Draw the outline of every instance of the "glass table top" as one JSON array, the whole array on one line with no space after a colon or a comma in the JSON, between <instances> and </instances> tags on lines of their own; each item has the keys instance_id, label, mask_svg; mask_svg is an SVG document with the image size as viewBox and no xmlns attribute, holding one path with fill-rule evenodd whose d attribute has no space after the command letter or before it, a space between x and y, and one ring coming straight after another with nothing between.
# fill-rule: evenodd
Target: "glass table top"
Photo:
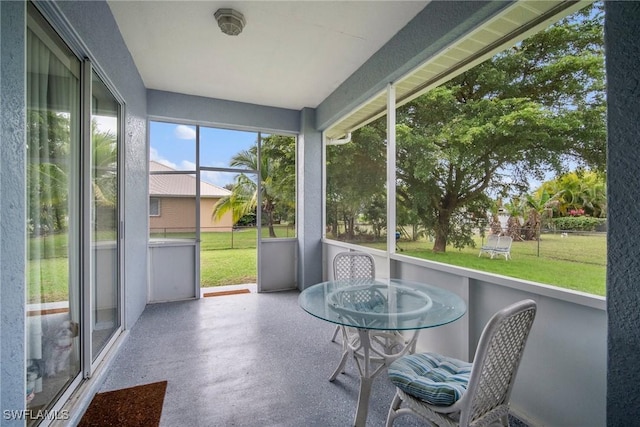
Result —
<instances>
[{"instance_id":1,"label":"glass table top","mask_svg":"<svg viewBox=\"0 0 640 427\"><path fill-rule=\"evenodd\" d=\"M299 297L300 307L310 314L323 320L342 325L366 329L389 330L410 330L434 327L452 322L463 316L466 311L466 305L463 299L453 292L431 285L399 279L382 280L362 279L348 279L350 280L330 281L317 284L303 290Z\"/></svg>"}]
</instances>

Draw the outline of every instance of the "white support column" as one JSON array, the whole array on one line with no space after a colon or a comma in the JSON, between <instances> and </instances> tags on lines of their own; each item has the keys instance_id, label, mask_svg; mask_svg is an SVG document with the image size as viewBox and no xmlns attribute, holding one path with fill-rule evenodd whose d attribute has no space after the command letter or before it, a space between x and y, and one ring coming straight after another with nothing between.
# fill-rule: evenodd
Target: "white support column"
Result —
<instances>
[{"instance_id":1,"label":"white support column","mask_svg":"<svg viewBox=\"0 0 640 427\"><path fill-rule=\"evenodd\" d=\"M387 241L388 267L389 275L392 276L391 261L390 255L395 253L396 243L395 233L396 229L396 184L396 107L396 95L395 86L390 82L387 87Z\"/></svg>"},{"instance_id":2,"label":"white support column","mask_svg":"<svg viewBox=\"0 0 640 427\"><path fill-rule=\"evenodd\" d=\"M460 297L467 303L467 314L457 321L461 323L462 330L461 354L465 354L467 358L465 360L470 362L474 359L476 344L471 342L470 329L470 318L471 316L469 312L471 308L470 291L470 279L467 275L460 278L462 282Z\"/></svg>"},{"instance_id":3,"label":"white support column","mask_svg":"<svg viewBox=\"0 0 640 427\"><path fill-rule=\"evenodd\" d=\"M196 171L195 207L195 241L194 266L194 294L196 299L200 299L202 294L201 289L200 253L201 241L201 185L200 150L200 140L201 134L200 129L200 125L195 125L196 135L196 145L195 149Z\"/></svg>"}]
</instances>

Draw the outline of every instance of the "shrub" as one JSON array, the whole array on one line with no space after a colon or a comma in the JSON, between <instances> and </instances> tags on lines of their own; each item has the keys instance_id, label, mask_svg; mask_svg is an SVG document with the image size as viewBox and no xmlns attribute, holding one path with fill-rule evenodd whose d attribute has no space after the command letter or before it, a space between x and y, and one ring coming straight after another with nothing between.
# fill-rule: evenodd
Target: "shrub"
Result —
<instances>
[{"instance_id":1,"label":"shrub","mask_svg":"<svg viewBox=\"0 0 640 427\"><path fill-rule=\"evenodd\" d=\"M596 231L597 228L600 228L606 224L606 218L598 218L583 216L571 217L552 218L552 222L556 230L588 231Z\"/></svg>"}]
</instances>

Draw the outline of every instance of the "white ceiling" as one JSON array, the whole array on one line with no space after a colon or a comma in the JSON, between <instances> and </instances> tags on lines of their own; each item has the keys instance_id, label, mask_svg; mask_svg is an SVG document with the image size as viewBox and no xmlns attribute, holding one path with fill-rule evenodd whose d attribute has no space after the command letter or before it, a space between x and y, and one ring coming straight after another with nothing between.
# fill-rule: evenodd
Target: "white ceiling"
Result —
<instances>
[{"instance_id":1,"label":"white ceiling","mask_svg":"<svg viewBox=\"0 0 640 427\"><path fill-rule=\"evenodd\" d=\"M133 1L109 0L109 5L147 88L299 110L304 107L315 107L333 91L419 12L429 1L151 1ZM244 31L239 36L227 36L220 31L213 16L216 9L230 6L245 15L246 23Z\"/></svg>"}]
</instances>

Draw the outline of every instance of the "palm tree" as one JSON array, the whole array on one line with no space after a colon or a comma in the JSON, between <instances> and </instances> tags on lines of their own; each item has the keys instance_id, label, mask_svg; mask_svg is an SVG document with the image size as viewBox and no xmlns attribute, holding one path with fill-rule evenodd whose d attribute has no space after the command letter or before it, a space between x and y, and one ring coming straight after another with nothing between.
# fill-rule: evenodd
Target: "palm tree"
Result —
<instances>
[{"instance_id":1,"label":"palm tree","mask_svg":"<svg viewBox=\"0 0 640 427\"><path fill-rule=\"evenodd\" d=\"M514 197L511 202L504 205L504 208L509 215L507 222L507 228L506 235L511 236L514 241L522 240L522 225L519 219L524 217L526 203L519 197Z\"/></svg>"},{"instance_id":2,"label":"palm tree","mask_svg":"<svg viewBox=\"0 0 640 427\"><path fill-rule=\"evenodd\" d=\"M260 189L262 202L261 208L269 230L269 237L275 238L274 219L274 212L277 201L274 190L274 179L271 173L273 162L266 156L261 156L259 165L256 145L248 150L243 150L233 156L229 166L258 171L260 178L260 184L243 172L237 175L230 195L222 197L214 206L212 216L213 220L218 220L226 213L231 211L234 224L245 215L255 212L258 204L258 188Z\"/></svg>"},{"instance_id":3,"label":"palm tree","mask_svg":"<svg viewBox=\"0 0 640 427\"><path fill-rule=\"evenodd\" d=\"M69 157L71 142L69 117L64 114L51 111L41 111L29 110L27 119L27 156L28 160L27 171L29 204L28 209L28 220L33 233L37 234L64 231L67 226L69 195L68 181Z\"/></svg>"},{"instance_id":4,"label":"palm tree","mask_svg":"<svg viewBox=\"0 0 640 427\"><path fill-rule=\"evenodd\" d=\"M100 131L95 121L92 124L92 155L93 159L92 164L93 168L92 175L92 187L94 194L95 203L100 206L108 208L115 208L117 204L117 193L118 187L117 176L117 156L118 154L117 137L112 131Z\"/></svg>"},{"instance_id":5,"label":"palm tree","mask_svg":"<svg viewBox=\"0 0 640 427\"><path fill-rule=\"evenodd\" d=\"M591 211L594 217L606 217L607 205L606 185L604 181L600 181L598 182L592 182L585 186L583 193L583 205Z\"/></svg>"},{"instance_id":6,"label":"palm tree","mask_svg":"<svg viewBox=\"0 0 640 427\"><path fill-rule=\"evenodd\" d=\"M589 171L580 171L578 172L571 172L544 183L542 188L550 193L561 193L561 195L556 201L554 207L561 216L566 216L570 210L584 209L586 214L596 217L601 217L606 216L606 188L605 179L600 173Z\"/></svg>"},{"instance_id":7,"label":"palm tree","mask_svg":"<svg viewBox=\"0 0 640 427\"><path fill-rule=\"evenodd\" d=\"M536 240L539 233L544 212L549 212L552 216L552 208L563 195L563 191L556 192L555 194L550 194L546 189L542 187L532 194L525 195L524 206L529 207L529 212L527 220L524 226L524 236L525 240Z\"/></svg>"}]
</instances>

